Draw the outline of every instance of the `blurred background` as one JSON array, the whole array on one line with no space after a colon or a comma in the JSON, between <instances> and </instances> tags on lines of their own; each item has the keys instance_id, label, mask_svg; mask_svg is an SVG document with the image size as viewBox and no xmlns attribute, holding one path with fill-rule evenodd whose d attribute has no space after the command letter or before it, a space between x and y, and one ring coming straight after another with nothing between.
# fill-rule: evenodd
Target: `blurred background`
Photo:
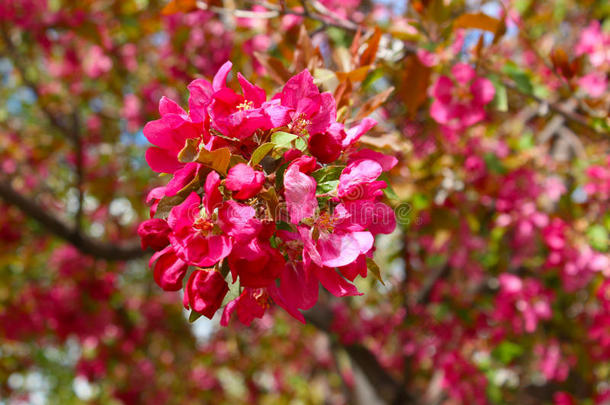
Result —
<instances>
[{"instance_id":1,"label":"blurred background","mask_svg":"<svg viewBox=\"0 0 610 405\"><path fill-rule=\"evenodd\" d=\"M416 0L412 1L326 0L313 1L69 0L0 0L0 404L251 404L610 404L610 257L608 253L610 179L609 140L610 4L602 0ZM370 277L356 281L364 296L336 300L324 295L303 326L280 310L270 312L247 328L236 323L221 329L217 319L189 322L179 293L166 293L156 286L136 233L138 223L147 218L146 193L168 179L151 171L143 157L148 144L141 131L146 122L158 118L158 100L165 95L186 107L187 83L198 77L210 78L225 61L270 93L294 73L298 51L307 45L318 47L324 63L311 67L318 84L344 105L346 115L365 105L380 123L361 143L400 159L388 178L400 225L394 233L378 239L375 254L385 285ZM479 102L475 88L459 79L461 62L494 85L493 101ZM440 116L437 111L461 106L453 116ZM390 94L384 104L375 95Z\"/></svg>"}]
</instances>

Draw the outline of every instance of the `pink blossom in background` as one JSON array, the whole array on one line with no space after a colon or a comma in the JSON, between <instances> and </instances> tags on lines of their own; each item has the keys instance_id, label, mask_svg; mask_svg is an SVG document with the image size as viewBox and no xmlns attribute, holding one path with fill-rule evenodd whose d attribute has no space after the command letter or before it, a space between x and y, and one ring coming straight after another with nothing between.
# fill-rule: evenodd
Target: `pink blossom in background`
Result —
<instances>
[{"instance_id":1,"label":"pink blossom in background","mask_svg":"<svg viewBox=\"0 0 610 405\"><path fill-rule=\"evenodd\" d=\"M440 76L431 88L431 95L434 99L430 108L430 116L441 125L445 134L449 140L456 140L458 135L467 128L483 120L486 115L484 107L493 99L495 92L493 85L487 78L477 77L476 73L472 67L464 63L455 64L451 71L452 76Z\"/></svg>"}]
</instances>

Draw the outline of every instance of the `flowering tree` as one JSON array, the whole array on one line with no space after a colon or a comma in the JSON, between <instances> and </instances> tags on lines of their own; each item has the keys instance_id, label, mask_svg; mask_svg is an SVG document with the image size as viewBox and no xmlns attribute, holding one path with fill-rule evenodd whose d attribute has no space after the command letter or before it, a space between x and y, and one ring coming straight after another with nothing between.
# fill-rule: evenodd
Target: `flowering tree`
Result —
<instances>
[{"instance_id":1,"label":"flowering tree","mask_svg":"<svg viewBox=\"0 0 610 405\"><path fill-rule=\"evenodd\" d=\"M307 403L412 404L609 404L610 398L610 275L608 199L610 195L609 135L610 11L604 1L413 1L403 3L359 0L271 1L115 1L22 0L0 4L0 157L0 403L283 403L295 398Z\"/></svg>"}]
</instances>

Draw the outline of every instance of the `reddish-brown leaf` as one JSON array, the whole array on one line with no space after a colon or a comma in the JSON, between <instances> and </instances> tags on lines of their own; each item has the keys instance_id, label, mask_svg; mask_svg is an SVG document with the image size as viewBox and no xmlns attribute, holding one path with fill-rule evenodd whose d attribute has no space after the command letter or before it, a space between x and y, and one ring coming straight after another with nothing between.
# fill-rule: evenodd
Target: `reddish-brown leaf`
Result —
<instances>
[{"instance_id":1,"label":"reddish-brown leaf","mask_svg":"<svg viewBox=\"0 0 610 405\"><path fill-rule=\"evenodd\" d=\"M386 90L370 99L363 105L354 119L357 121L366 117L376 110L379 106L385 102L389 96L394 90L394 87L391 87Z\"/></svg>"},{"instance_id":2,"label":"reddish-brown leaf","mask_svg":"<svg viewBox=\"0 0 610 405\"><path fill-rule=\"evenodd\" d=\"M197 4L196 0L172 0L162 9L161 13L164 15L169 15L181 12L185 12L185 13L193 11L197 9Z\"/></svg>"},{"instance_id":3,"label":"reddish-brown leaf","mask_svg":"<svg viewBox=\"0 0 610 405\"><path fill-rule=\"evenodd\" d=\"M372 65L374 63L379 45L382 34L382 32L377 26L373 35L368 42L368 45L361 56L360 61L360 66Z\"/></svg>"},{"instance_id":4,"label":"reddish-brown leaf","mask_svg":"<svg viewBox=\"0 0 610 405\"><path fill-rule=\"evenodd\" d=\"M405 105L408 116L413 117L419 108L427 99L427 92L430 82L431 69L420 62L417 56L413 55L406 58L405 69L405 74L404 79L401 83L400 91L399 93Z\"/></svg>"}]
</instances>

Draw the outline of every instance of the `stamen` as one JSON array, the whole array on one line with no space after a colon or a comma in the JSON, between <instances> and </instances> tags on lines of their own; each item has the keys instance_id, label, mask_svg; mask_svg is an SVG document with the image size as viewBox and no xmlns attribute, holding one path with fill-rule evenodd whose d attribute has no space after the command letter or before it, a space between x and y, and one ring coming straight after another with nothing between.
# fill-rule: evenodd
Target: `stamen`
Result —
<instances>
[{"instance_id":1,"label":"stamen","mask_svg":"<svg viewBox=\"0 0 610 405\"><path fill-rule=\"evenodd\" d=\"M238 110L243 111L253 109L253 103L252 101L244 100L242 103L237 106L237 108Z\"/></svg>"}]
</instances>

